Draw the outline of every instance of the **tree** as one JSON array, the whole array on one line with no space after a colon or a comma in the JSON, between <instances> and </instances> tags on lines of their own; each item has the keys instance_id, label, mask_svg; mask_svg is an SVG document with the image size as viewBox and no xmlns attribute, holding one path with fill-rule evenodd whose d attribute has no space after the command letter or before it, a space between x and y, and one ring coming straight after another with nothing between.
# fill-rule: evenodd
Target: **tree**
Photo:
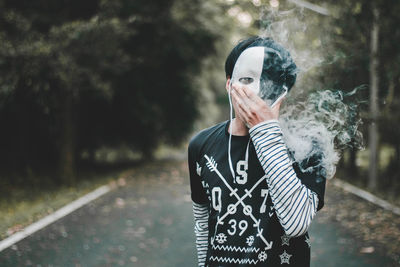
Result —
<instances>
[{"instance_id":1,"label":"tree","mask_svg":"<svg viewBox=\"0 0 400 267\"><path fill-rule=\"evenodd\" d=\"M368 185L370 189L376 189L377 185L378 167L378 137L377 120L379 116L378 101L379 79L379 57L378 53L379 45L379 9L375 4L372 9L373 19L371 33L371 37L370 72L370 115L371 121L369 127L369 147L370 151L369 170L369 176Z\"/></svg>"},{"instance_id":2,"label":"tree","mask_svg":"<svg viewBox=\"0 0 400 267\"><path fill-rule=\"evenodd\" d=\"M76 1L65 1L56 3L46 0L36 2L1 0L0 5L0 41L0 122L4 129L0 132L1 160L4 167L24 168L58 166L60 176L72 184L76 165L82 152L91 153L102 146L117 147L123 145L147 155L151 154L155 147L162 142L178 143L188 134L198 113L196 94L200 89L194 87L192 79L200 70L203 60L215 53L215 44L221 24L209 25L202 12L209 12L209 2L193 1L189 5L180 0L157 1L93 0L83 3Z\"/></svg>"}]
</instances>

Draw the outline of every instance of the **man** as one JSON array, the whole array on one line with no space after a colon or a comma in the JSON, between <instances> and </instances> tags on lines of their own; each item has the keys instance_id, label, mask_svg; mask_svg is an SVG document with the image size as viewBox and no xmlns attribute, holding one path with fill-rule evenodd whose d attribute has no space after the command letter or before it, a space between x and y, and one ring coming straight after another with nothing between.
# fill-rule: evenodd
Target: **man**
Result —
<instances>
[{"instance_id":1,"label":"man","mask_svg":"<svg viewBox=\"0 0 400 267\"><path fill-rule=\"evenodd\" d=\"M188 152L191 191L195 223L196 242L199 266L310 266L310 239L307 231L316 213L324 204L325 180L317 175L324 172L302 173L297 165L292 163L290 154L283 140L278 118L280 106L284 96L291 88L295 82L297 69L288 52L281 46L268 38L253 37L239 43L232 51L226 61L225 68L227 80L226 87L236 117L199 132L190 142Z\"/></svg>"}]
</instances>

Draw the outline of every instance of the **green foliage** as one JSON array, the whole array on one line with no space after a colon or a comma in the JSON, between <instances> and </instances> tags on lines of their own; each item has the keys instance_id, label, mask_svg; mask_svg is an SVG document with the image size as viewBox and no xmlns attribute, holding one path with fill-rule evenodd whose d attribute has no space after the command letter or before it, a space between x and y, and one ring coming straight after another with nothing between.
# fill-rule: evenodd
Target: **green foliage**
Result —
<instances>
[{"instance_id":1,"label":"green foliage","mask_svg":"<svg viewBox=\"0 0 400 267\"><path fill-rule=\"evenodd\" d=\"M10 167L42 166L57 165L63 158L63 154L72 152L74 158L85 151L91 154L99 147L125 145L149 155L160 142L178 143L189 132L198 113L196 96L198 89L194 88L191 78L199 72L203 60L215 52L215 44L220 25L210 25L203 12L209 12L202 1L192 1L190 5L181 0L158 1L92 0L83 2L79 1L11 1L1 0L0 5L0 95L0 121L2 128L0 135L0 159L3 165Z\"/></svg>"}]
</instances>

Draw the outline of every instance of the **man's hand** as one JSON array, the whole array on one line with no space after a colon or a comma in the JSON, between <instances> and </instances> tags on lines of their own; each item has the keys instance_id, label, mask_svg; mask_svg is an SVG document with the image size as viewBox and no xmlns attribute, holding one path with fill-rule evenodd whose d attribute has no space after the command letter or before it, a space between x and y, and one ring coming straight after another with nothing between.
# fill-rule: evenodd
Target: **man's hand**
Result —
<instances>
[{"instance_id":1,"label":"man's hand","mask_svg":"<svg viewBox=\"0 0 400 267\"><path fill-rule=\"evenodd\" d=\"M265 121L274 119L278 119L280 106L283 100L282 99L272 108L256 94L245 86L236 85L232 85L232 98L235 109L236 115L243 120L247 125L250 128L259 123Z\"/></svg>"}]
</instances>

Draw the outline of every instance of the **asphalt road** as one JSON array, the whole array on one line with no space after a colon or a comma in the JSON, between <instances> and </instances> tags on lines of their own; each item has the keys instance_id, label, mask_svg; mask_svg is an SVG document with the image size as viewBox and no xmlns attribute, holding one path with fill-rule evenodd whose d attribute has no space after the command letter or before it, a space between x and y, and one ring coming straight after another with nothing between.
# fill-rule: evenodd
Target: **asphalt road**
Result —
<instances>
[{"instance_id":1,"label":"asphalt road","mask_svg":"<svg viewBox=\"0 0 400 267\"><path fill-rule=\"evenodd\" d=\"M0 266L106 266L175 267L196 266L196 257L194 241L192 212L186 166L186 161L167 161L149 164L133 171L126 178L126 185L120 187L32 235L0 253ZM341 229L338 225L319 220L317 215L310 230L312 266L316 267L343 266L349 267L362 266L396 266L388 259L377 253L359 253L360 243Z\"/></svg>"}]
</instances>

